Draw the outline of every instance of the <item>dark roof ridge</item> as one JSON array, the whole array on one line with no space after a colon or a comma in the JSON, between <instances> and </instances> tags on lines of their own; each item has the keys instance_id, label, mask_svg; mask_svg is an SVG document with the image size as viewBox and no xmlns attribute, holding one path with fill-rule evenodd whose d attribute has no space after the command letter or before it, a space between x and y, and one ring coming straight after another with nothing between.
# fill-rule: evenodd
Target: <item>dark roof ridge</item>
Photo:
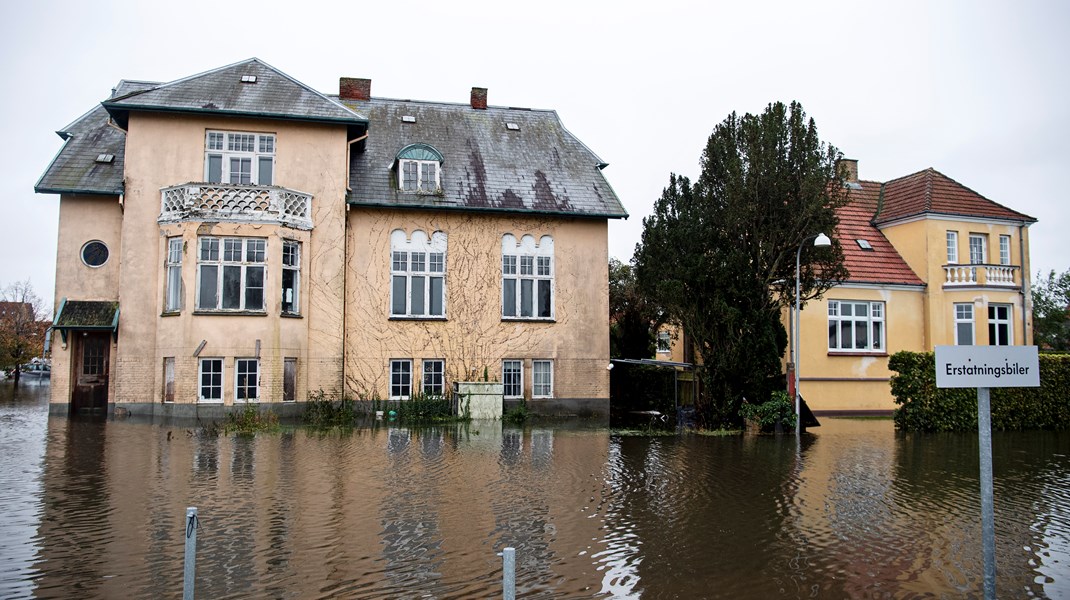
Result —
<instances>
[{"instance_id":1,"label":"dark roof ridge","mask_svg":"<svg viewBox=\"0 0 1070 600\"><path fill-rule=\"evenodd\" d=\"M464 102L455 102L406 98L395 98L387 97L373 96L368 100L347 100L355 103L376 101L421 104L450 106L465 107L470 107L470 103ZM504 110L528 112L551 113L557 114L555 109L547 109L511 106L488 105L486 109L480 110ZM338 94L331 94L330 98L338 98Z\"/></svg>"}]
</instances>

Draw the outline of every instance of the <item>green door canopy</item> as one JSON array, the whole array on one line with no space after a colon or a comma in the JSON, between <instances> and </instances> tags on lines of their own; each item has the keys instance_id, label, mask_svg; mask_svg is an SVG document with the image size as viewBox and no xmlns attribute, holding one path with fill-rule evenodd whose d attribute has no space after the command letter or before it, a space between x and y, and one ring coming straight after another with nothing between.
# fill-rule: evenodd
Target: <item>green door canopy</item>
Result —
<instances>
[{"instance_id":1,"label":"green door canopy","mask_svg":"<svg viewBox=\"0 0 1070 600\"><path fill-rule=\"evenodd\" d=\"M113 338L117 339L117 333L120 309L118 301L73 301L62 298L52 329L60 332L64 343L67 342L68 332L72 330L99 331L112 331Z\"/></svg>"}]
</instances>

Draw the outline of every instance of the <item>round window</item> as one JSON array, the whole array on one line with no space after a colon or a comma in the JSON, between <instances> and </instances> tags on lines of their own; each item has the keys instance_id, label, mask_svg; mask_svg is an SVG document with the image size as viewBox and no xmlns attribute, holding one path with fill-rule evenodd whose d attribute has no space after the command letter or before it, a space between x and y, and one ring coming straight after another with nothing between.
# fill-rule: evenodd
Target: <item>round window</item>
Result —
<instances>
[{"instance_id":1,"label":"round window","mask_svg":"<svg viewBox=\"0 0 1070 600\"><path fill-rule=\"evenodd\" d=\"M99 267L105 264L109 257L109 251L107 246L102 242L98 240L94 240L86 243L82 248L81 253L82 260L87 266L94 267Z\"/></svg>"}]
</instances>

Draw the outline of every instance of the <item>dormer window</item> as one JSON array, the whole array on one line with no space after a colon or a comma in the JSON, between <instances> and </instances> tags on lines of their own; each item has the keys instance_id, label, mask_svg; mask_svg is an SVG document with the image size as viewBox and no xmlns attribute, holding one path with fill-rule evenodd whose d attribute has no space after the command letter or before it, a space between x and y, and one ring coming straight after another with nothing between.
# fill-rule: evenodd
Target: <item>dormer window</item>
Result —
<instances>
[{"instance_id":1,"label":"dormer window","mask_svg":"<svg viewBox=\"0 0 1070 600\"><path fill-rule=\"evenodd\" d=\"M425 144L412 144L402 149L397 155L396 160L398 186L401 191L415 193L432 194L440 192L440 168L443 161L442 155L432 146Z\"/></svg>"}]
</instances>

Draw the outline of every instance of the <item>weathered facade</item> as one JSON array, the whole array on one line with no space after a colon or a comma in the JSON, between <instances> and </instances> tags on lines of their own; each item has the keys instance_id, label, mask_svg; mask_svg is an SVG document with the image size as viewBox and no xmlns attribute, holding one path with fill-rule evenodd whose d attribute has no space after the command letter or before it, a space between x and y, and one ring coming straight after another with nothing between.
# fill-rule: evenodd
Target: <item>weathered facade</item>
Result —
<instances>
[{"instance_id":1,"label":"weathered facade","mask_svg":"<svg viewBox=\"0 0 1070 600\"><path fill-rule=\"evenodd\" d=\"M370 98L370 80L341 78L339 96L322 95L255 58L171 83L121 82L110 98L59 133L67 142L38 183L37 192L61 195L52 407L54 411L124 409L134 414L217 415L245 402L278 403L278 411L294 411L310 393L403 399L448 391L451 382L484 376L504 381L508 398L531 400L533 409L554 413L600 412L608 403L607 219L627 216L599 169L606 165L564 129L554 112L486 107L486 90L474 89L472 104L421 103Z\"/></svg>"}]
</instances>

